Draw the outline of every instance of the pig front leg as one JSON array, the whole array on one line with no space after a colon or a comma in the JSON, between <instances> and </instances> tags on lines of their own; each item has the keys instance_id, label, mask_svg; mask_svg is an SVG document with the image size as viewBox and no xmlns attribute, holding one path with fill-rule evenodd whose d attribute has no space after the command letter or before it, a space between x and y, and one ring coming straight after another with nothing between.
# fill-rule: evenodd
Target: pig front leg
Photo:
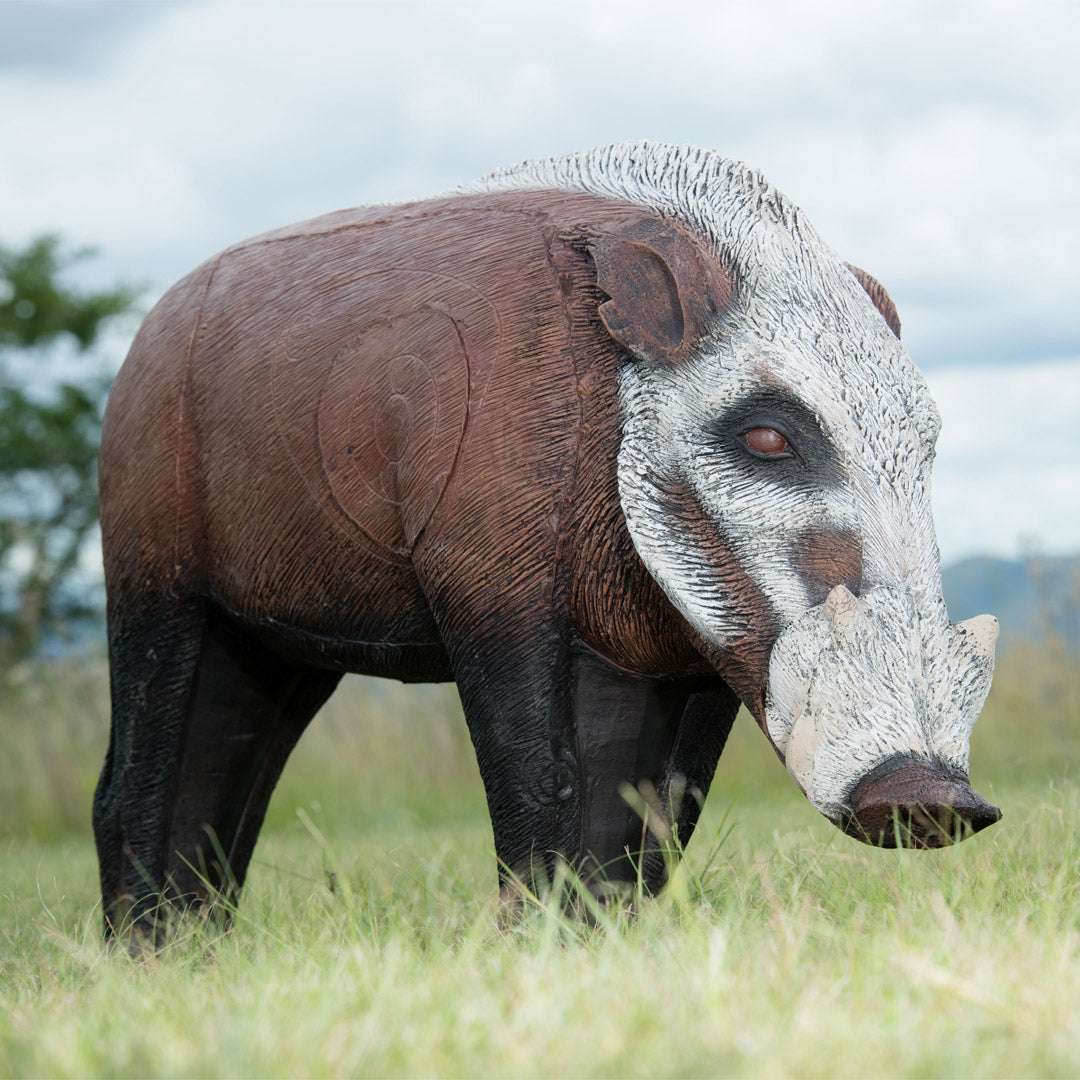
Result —
<instances>
[{"instance_id":1,"label":"pig front leg","mask_svg":"<svg viewBox=\"0 0 1080 1080\"><path fill-rule=\"evenodd\" d=\"M651 679L622 672L583 646L569 647L550 627L519 650L459 647L454 669L486 790L504 897L514 895L517 880L542 891L561 859L575 868L597 896L622 892L640 881L647 892L659 890L668 876L662 841L674 835L684 845L692 832L739 702L719 678Z\"/></svg>"},{"instance_id":2,"label":"pig front leg","mask_svg":"<svg viewBox=\"0 0 1080 1080\"><path fill-rule=\"evenodd\" d=\"M622 883L640 881L648 893L656 892L666 882L668 852L677 851L689 841L740 703L731 690L717 677L647 678L621 671L582 645L572 658L572 706L581 796L577 867L594 892L619 891Z\"/></svg>"}]
</instances>

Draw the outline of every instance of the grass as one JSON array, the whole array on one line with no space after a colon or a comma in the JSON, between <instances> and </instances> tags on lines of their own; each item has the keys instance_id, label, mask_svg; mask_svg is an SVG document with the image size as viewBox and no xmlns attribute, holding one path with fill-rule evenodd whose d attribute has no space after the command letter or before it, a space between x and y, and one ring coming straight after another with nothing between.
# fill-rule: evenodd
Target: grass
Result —
<instances>
[{"instance_id":1,"label":"grass","mask_svg":"<svg viewBox=\"0 0 1080 1080\"><path fill-rule=\"evenodd\" d=\"M636 913L602 913L593 925L567 919L556 902L537 903L518 925L500 923L485 802L452 689L354 683L339 693L305 736L278 787L231 934L191 927L159 958L137 962L102 949L88 805L104 746L105 684L100 666L25 670L0 701L0 1074L16 1076L667 1076L1072 1076L1080 1072L1080 795L1074 777L1080 744L1080 675L1065 653L1052 648L1006 655L971 751L975 786L1006 811L1002 823L953 849L929 853L870 850L839 834L805 803L746 716L739 718L701 825L668 891Z\"/></svg>"}]
</instances>

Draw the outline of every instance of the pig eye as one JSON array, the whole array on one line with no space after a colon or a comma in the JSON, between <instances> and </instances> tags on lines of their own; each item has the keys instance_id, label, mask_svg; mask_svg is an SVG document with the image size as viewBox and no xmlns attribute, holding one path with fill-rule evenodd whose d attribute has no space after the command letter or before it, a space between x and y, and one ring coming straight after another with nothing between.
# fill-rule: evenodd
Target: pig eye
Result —
<instances>
[{"instance_id":1,"label":"pig eye","mask_svg":"<svg viewBox=\"0 0 1080 1080\"><path fill-rule=\"evenodd\" d=\"M742 439L747 448L754 456L764 459L773 459L790 458L795 455L786 437L778 430L768 427L754 427L742 433Z\"/></svg>"}]
</instances>

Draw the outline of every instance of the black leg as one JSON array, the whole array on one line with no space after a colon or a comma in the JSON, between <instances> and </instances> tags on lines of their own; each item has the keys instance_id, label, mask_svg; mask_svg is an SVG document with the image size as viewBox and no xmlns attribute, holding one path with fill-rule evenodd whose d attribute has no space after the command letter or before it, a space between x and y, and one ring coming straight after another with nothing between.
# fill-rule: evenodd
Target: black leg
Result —
<instances>
[{"instance_id":1,"label":"black leg","mask_svg":"<svg viewBox=\"0 0 1080 1080\"><path fill-rule=\"evenodd\" d=\"M297 740L340 681L341 674L294 664L253 641L241 630L221 617L208 620L176 786L166 849L166 896L184 906L201 903L218 893L231 898L242 886L272 791Z\"/></svg>"},{"instance_id":2,"label":"black leg","mask_svg":"<svg viewBox=\"0 0 1080 1080\"><path fill-rule=\"evenodd\" d=\"M199 603L172 619L143 620L141 632L117 633L112 648L114 719L109 752L95 800L95 832L98 840L107 927L111 930L126 920L159 943L164 929L156 914L163 899L179 909L233 895L242 884L273 787L290 752L309 721L335 687L341 675L292 664L258 644L221 615Z\"/></svg>"},{"instance_id":3,"label":"black leg","mask_svg":"<svg viewBox=\"0 0 1080 1080\"><path fill-rule=\"evenodd\" d=\"M487 642L457 642L451 653L455 677L486 792L502 886L512 894L517 879L540 889L553 876L557 856L573 857L579 814L579 793L565 650L556 636L540 628L525 648Z\"/></svg>"},{"instance_id":4,"label":"black leg","mask_svg":"<svg viewBox=\"0 0 1080 1080\"><path fill-rule=\"evenodd\" d=\"M720 678L659 679L638 677L615 668L591 652L578 652L573 659L573 703L582 795L578 863L584 878L598 891L616 883L640 881L647 891L656 892L667 879L666 841L676 836L681 846L689 840L740 703ZM628 802L625 788L634 789Z\"/></svg>"},{"instance_id":5,"label":"black leg","mask_svg":"<svg viewBox=\"0 0 1080 1080\"><path fill-rule=\"evenodd\" d=\"M485 662L479 650L462 650L454 668L486 791L504 888L516 877L535 887L550 879L560 857L575 866L598 893L614 882L635 882L640 875L646 890L657 890L666 879L666 862L654 834L675 828L682 843L689 839L739 704L734 695L719 678L649 679L622 672L588 650L570 652L554 637L536 636L527 657L505 650ZM626 801L622 789L625 784L648 793L664 820L654 820L654 833L643 832L642 818Z\"/></svg>"},{"instance_id":6,"label":"black leg","mask_svg":"<svg viewBox=\"0 0 1080 1080\"><path fill-rule=\"evenodd\" d=\"M124 618L110 612L110 667L112 721L106 761L95 794L92 819L99 858L106 934L128 921L137 921L147 932L153 928L153 913L164 882L164 849L177 767L182 747L206 621L206 606L198 600L166 602L140 609L138 615Z\"/></svg>"}]
</instances>

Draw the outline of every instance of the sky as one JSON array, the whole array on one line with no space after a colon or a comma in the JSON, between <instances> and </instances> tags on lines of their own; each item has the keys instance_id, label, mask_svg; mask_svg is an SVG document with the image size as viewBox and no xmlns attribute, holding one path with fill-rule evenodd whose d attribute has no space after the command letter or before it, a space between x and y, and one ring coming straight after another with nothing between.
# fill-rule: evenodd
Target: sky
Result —
<instances>
[{"instance_id":1,"label":"sky","mask_svg":"<svg viewBox=\"0 0 1080 1080\"><path fill-rule=\"evenodd\" d=\"M341 207L424 197L519 160L638 137L706 146L758 168L804 211L833 248L883 282L899 308L906 347L926 375L945 419L935 472L935 512L943 558L1080 551L1080 63L1080 3L868 0L655 0L344 2L128 2L0 0L0 243L11 247L47 230L100 252L79 274L99 286L121 280L144 287L147 304L206 256L245 236Z\"/></svg>"}]
</instances>

